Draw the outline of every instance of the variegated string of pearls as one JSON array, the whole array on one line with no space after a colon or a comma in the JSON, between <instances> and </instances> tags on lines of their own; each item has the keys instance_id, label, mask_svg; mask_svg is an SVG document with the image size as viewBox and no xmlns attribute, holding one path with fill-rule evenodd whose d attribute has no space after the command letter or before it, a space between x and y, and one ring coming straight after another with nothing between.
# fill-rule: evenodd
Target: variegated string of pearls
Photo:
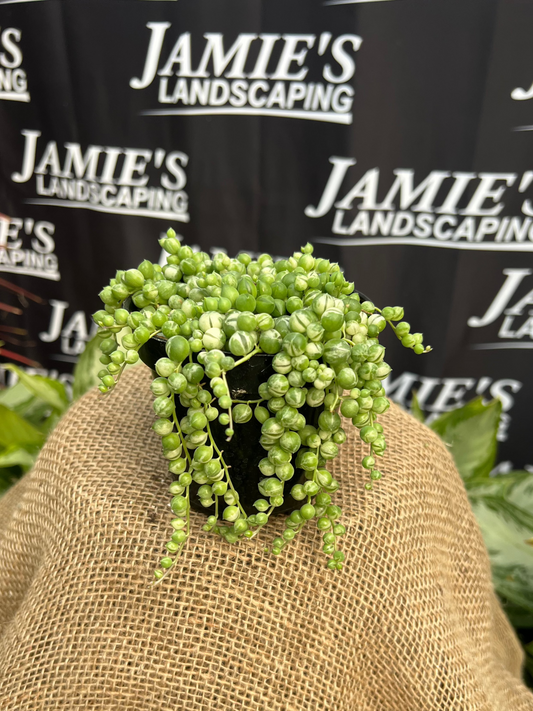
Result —
<instances>
[{"instance_id":1,"label":"variegated string of pearls","mask_svg":"<svg viewBox=\"0 0 533 711\"><path fill-rule=\"evenodd\" d=\"M106 307L93 315L101 340L100 391L110 392L127 364L136 363L139 348L156 334L166 338L166 355L156 362L157 377L151 383L157 419L152 427L162 439L163 452L175 481L170 485L173 533L166 546L168 552L155 572L155 582L161 580L173 566L190 535L190 484L199 484L198 495L204 507L215 505L215 514L208 517L203 529L222 536L228 543L254 537L284 500L285 486L299 469L305 472L305 482L292 485L290 495L303 504L286 518L284 532L273 540L271 552L277 555L312 518L323 535L323 551L328 557L327 568L341 570L345 554L336 545L345 528L339 521L341 510L330 498L340 485L326 468L346 439L340 415L351 420L370 450L361 462L369 474L366 489L382 477L375 460L383 455L386 445L382 427L375 419L390 406L381 382L392 371L384 359L385 350L377 338L388 322L404 346L419 354L431 349L422 345L422 333L411 334L400 307L377 308L372 302L361 300L336 263L313 257L313 247L308 244L289 258L277 261L265 253L255 260L246 252L233 259L224 254L208 255L181 244L173 229L159 242L168 255L165 267L144 260L137 269L119 271L99 295ZM230 441L239 425L255 417L262 425L259 444L266 452L258 467L263 475L253 515L247 515L234 488L222 448L213 438L210 423L218 419ZM260 352L272 355L274 374L261 384L254 401L231 400L226 374ZM320 409L317 427L309 424L300 409L305 405ZM178 419L175 402L188 410L186 416ZM136 310L123 308L124 301L130 297Z\"/></svg>"}]
</instances>

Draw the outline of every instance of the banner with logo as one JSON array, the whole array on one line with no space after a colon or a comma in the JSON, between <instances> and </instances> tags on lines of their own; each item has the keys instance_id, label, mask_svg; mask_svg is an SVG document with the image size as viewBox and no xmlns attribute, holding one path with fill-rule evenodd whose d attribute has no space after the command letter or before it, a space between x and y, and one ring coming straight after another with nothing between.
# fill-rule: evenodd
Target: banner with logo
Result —
<instances>
[{"instance_id":1,"label":"banner with logo","mask_svg":"<svg viewBox=\"0 0 533 711\"><path fill-rule=\"evenodd\" d=\"M68 383L75 362L94 330L89 315L99 307L97 293L117 269L160 258L159 237L170 225L189 243L209 252L267 251L283 257L310 240L318 255L339 261L357 288L381 306L404 304L408 320L435 350L419 358L389 337L393 373L388 382L389 396L408 408L414 390L425 413L432 417L477 396L501 398L504 412L500 434L500 470L533 465L529 434L529 403L533 395L531 364L533 339L533 48L530 41L533 6L518 0L237 0L95 0L86 4L53 0L0 0L0 342L0 362L13 361Z\"/></svg>"}]
</instances>

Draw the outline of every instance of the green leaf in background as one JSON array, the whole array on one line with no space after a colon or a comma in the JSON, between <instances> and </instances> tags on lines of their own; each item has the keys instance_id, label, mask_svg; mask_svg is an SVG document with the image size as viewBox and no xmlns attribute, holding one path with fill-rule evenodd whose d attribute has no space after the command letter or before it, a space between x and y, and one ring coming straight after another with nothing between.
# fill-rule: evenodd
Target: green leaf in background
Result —
<instances>
[{"instance_id":1,"label":"green leaf in background","mask_svg":"<svg viewBox=\"0 0 533 711\"><path fill-rule=\"evenodd\" d=\"M533 581L533 546L527 542L531 537L533 531L521 523L518 519L510 516L503 517L500 510L491 507L482 500L472 500L472 506L483 535L484 540L494 566L507 567L512 566L524 569Z\"/></svg>"},{"instance_id":2,"label":"green leaf in background","mask_svg":"<svg viewBox=\"0 0 533 711\"><path fill-rule=\"evenodd\" d=\"M0 391L0 404L4 405L38 428L42 429L42 424L50 414L51 409L50 405L34 395L24 385L20 379L15 384Z\"/></svg>"},{"instance_id":3,"label":"green leaf in background","mask_svg":"<svg viewBox=\"0 0 533 711\"><path fill-rule=\"evenodd\" d=\"M11 410L22 417L28 422L45 433L49 431L45 425L50 416L55 413L57 418L57 410L54 410L49 404L29 393L29 398L21 402L17 405L10 407ZM0 403L9 407L9 405L0 399ZM19 383L23 389L24 386L19 382L14 387L18 387Z\"/></svg>"},{"instance_id":4,"label":"green leaf in background","mask_svg":"<svg viewBox=\"0 0 533 711\"><path fill-rule=\"evenodd\" d=\"M533 533L533 515L525 509L512 503L505 498L494 496L495 497L484 496L483 501L486 506L493 511L499 513L502 518L510 523L524 528Z\"/></svg>"},{"instance_id":5,"label":"green leaf in background","mask_svg":"<svg viewBox=\"0 0 533 711\"><path fill-rule=\"evenodd\" d=\"M99 380L97 376L98 372L102 369L102 365L99 360L101 353L99 349L99 345L102 341L101 336L95 336L87 343L83 352L79 357L74 370L74 378L72 390L73 400L77 400L87 391L98 384Z\"/></svg>"},{"instance_id":6,"label":"green leaf in background","mask_svg":"<svg viewBox=\"0 0 533 711\"><path fill-rule=\"evenodd\" d=\"M35 457L26 450L22 448L14 446L11 446L0 453L0 468L4 468L18 466L22 468L25 471L29 470L33 465Z\"/></svg>"},{"instance_id":7,"label":"green leaf in background","mask_svg":"<svg viewBox=\"0 0 533 711\"><path fill-rule=\"evenodd\" d=\"M64 386L57 381L37 375L30 375L13 364L7 364L2 367L15 373L23 384L32 394L46 402L52 407L62 413L67 409L69 402Z\"/></svg>"},{"instance_id":8,"label":"green leaf in background","mask_svg":"<svg viewBox=\"0 0 533 711\"><path fill-rule=\"evenodd\" d=\"M457 467L466 484L470 478L488 476L495 463L497 448L497 434L501 411L501 402L497 399L484 406L480 397L455 410L442 414L429 425L443 440L452 453Z\"/></svg>"},{"instance_id":9,"label":"green leaf in background","mask_svg":"<svg viewBox=\"0 0 533 711\"><path fill-rule=\"evenodd\" d=\"M17 414L5 406L0 404L0 445L5 448L16 446L27 448L40 447L44 442L44 434Z\"/></svg>"},{"instance_id":10,"label":"green leaf in background","mask_svg":"<svg viewBox=\"0 0 533 711\"><path fill-rule=\"evenodd\" d=\"M501 596L505 598L507 604L505 605L506 611L512 621L516 626L533 628L533 597L527 592L533 589L533 571L526 568L507 566L499 566L495 565L493 568L493 577L496 589Z\"/></svg>"},{"instance_id":11,"label":"green leaf in background","mask_svg":"<svg viewBox=\"0 0 533 711\"><path fill-rule=\"evenodd\" d=\"M502 518L510 524L524 531L529 539L533 534L533 475L526 471L517 471L484 478L477 478L469 481L468 494L473 505L478 501L482 501L487 508L500 514Z\"/></svg>"},{"instance_id":12,"label":"green leaf in background","mask_svg":"<svg viewBox=\"0 0 533 711\"><path fill-rule=\"evenodd\" d=\"M49 404L37 398L32 396L31 400L16 408L11 408L28 422L36 427L45 433L49 431L45 425L51 415L58 417L58 411L50 407Z\"/></svg>"},{"instance_id":13,"label":"green leaf in background","mask_svg":"<svg viewBox=\"0 0 533 711\"><path fill-rule=\"evenodd\" d=\"M529 471L519 470L493 476L482 476L469 479L467 488L469 492L469 496L474 497L492 496L505 497L512 494L515 488L523 484L527 486L533 486L533 476Z\"/></svg>"},{"instance_id":14,"label":"green leaf in background","mask_svg":"<svg viewBox=\"0 0 533 711\"><path fill-rule=\"evenodd\" d=\"M531 632L533 628L533 519L533 476L528 472L511 472L493 477L486 483L469 490L470 501L490 556L494 586L502 602L504 609L525 647L526 655L526 679L530 686L533 682L533 656L527 651L531 644Z\"/></svg>"},{"instance_id":15,"label":"green leaf in background","mask_svg":"<svg viewBox=\"0 0 533 711\"><path fill-rule=\"evenodd\" d=\"M5 491L26 471L32 467L38 451L46 439L70 404L64 385L57 381L38 375L30 375L13 363L1 366L17 375L18 380L14 385L0 390L0 495ZM101 338L95 337L87 345L76 366L74 373L73 394L76 399L98 383L97 373L101 369L99 345Z\"/></svg>"},{"instance_id":16,"label":"green leaf in background","mask_svg":"<svg viewBox=\"0 0 533 711\"><path fill-rule=\"evenodd\" d=\"M423 412L419 404L416 391L414 391L412 395L411 408L411 413L419 422L424 423L425 421L425 417Z\"/></svg>"},{"instance_id":17,"label":"green leaf in background","mask_svg":"<svg viewBox=\"0 0 533 711\"><path fill-rule=\"evenodd\" d=\"M23 407L32 400L36 398L24 385L19 379L15 384L0 390L0 403L11 409L16 410Z\"/></svg>"},{"instance_id":18,"label":"green leaf in background","mask_svg":"<svg viewBox=\"0 0 533 711\"><path fill-rule=\"evenodd\" d=\"M465 484L470 501L490 557L494 587L512 624L523 645L526 656L525 671L526 684L533 686L533 474L527 471L516 471L490 476L496 460L497 436L501 413L501 402L494 401L485 406L479 398L457 409L442 415L429 425L444 441L451 453ZM418 419L424 418L415 395L413 399L412 414Z\"/></svg>"}]
</instances>

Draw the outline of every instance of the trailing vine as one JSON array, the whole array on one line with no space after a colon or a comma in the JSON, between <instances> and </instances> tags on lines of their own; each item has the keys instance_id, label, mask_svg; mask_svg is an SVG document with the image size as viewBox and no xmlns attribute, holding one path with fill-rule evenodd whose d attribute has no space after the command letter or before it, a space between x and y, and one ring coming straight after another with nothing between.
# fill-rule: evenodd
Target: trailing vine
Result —
<instances>
[{"instance_id":1,"label":"trailing vine","mask_svg":"<svg viewBox=\"0 0 533 711\"><path fill-rule=\"evenodd\" d=\"M141 346L156 335L166 339L166 356L156 362L157 377L152 380L153 408L157 418L152 427L161 438L163 454L175 479L170 486L173 531L155 575L155 583L163 579L181 553L190 535L190 486L195 481L203 507L215 507L202 529L234 543L243 538L254 538L286 498L286 484L302 469L305 481L291 485L290 495L302 505L287 516L283 533L272 541L272 553L278 555L311 519L322 534L328 569L342 570L344 555L337 545L346 528L339 522L342 511L331 499L339 484L327 468L346 438L340 415L350 420L369 449L361 464L368 473L367 491L383 476L376 463L386 449L385 433L376 418L390 407L382 383L391 371L378 337L388 323L404 346L419 354L429 351L420 333L411 333L401 307L377 308L371 301L362 301L337 264L315 257L309 243L288 259L276 261L266 253L255 260L246 252L233 259L224 254L208 255L181 244L172 228L159 243L168 254L164 267L145 260L137 268L119 272L99 294L105 308L93 314L101 339L100 391L106 394L114 388L126 365L137 362ZM258 465L262 475L254 514L248 515L240 502L221 443L215 441L210 424L216 420L225 427L227 441L238 436L239 425L255 417L262 424L259 444L266 453ZM226 374L260 353L271 355L274 373L260 386L253 400L232 399ZM308 422L301 409L306 405L320 410L316 426ZM177 404L187 411L181 419L177 416Z\"/></svg>"}]
</instances>

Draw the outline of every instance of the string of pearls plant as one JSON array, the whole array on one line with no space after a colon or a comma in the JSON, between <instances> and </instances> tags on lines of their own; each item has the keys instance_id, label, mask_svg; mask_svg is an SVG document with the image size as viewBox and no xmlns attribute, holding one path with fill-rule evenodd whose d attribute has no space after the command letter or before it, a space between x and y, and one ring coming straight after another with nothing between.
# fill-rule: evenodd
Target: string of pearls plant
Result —
<instances>
[{"instance_id":1,"label":"string of pearls plant","mask_svg":"<svg viewBox=\"0 0 533 711\"><path fill-rule=\"evenodd\" d=\"M342 510L332 503L331 495L340 487L327 468L346 439L340 416L350 419L369 451L361 463L370 476L364 487L369 490L383 476L375 461L387 448L383 430L376 418L390 407L381 382L392 370L384 360L385 349L377 339L388 323L404 346L419 354L429 351L420 333L411 334L402 307L377 308L371 301L362 302L336 263L313 257L313 247L308 244L289 258L275 262L268 253L255 260L246 252L233 259L224 254L208 255L181 244L172 228L159 243L168 254L165 267L144 260L137 269L119 271L99 295L106 307L93 315L101 340L100 392L111 392L127 364L136 363L140 346L159 333L166 339L166 356L156 362L157 377L151 383L157 419L152 427L162 439L163 453L175 480L170 486L173 532L154 578L158 583L174 565L190 534L190 487L193 480L200 486L198 494L204 507L215 505L215 514L208 517L203 529L223 537L229 543L256 536L276 508L284 504L285 486L299 469L305 472L305 483L294 483L289 494L302 505L285 519L285 530L272 541L272 553L278 555L311 519L322 534L328 569L341 570L345 554L338 548L338 538L346 532L339 520ZM212 435L210 423L217 419L225 428L227 440L238 436L238 426L254 417L262 424L258 445L266 452L259 465L262 475L254 515L248 515L239 501L223 451ZM261 384L255 401L232 401L226 375L260 352L272 355L274 374ZM320 409L316 427L307 422L300 409L305 405ZM179 420L175 409L178 401L188 414ZM124 302L130 298L136 310L124 308Z\"/></svg>"}]
</instances>

